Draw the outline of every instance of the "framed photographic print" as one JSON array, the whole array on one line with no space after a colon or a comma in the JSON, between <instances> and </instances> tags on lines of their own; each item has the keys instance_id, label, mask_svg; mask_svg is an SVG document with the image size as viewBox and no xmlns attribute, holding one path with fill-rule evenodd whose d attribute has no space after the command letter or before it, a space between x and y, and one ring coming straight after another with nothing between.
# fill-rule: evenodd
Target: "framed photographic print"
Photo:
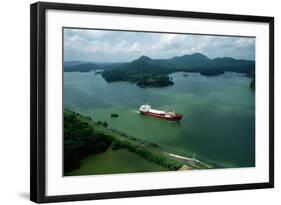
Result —
<instances>
[{"instance_id":1,"label":"framed photographic print","mask_svg":"<svg viewBox=\"0 0 281 205\"><path fill-rule=\"evenodd\" d=\"M274 184L274 81L274 17L268 17L148 9L40 2L31 5L31 166L30 197L33 202L51 202L129 197L264 188L272 188Z\"/></svg>"}]
</instances>

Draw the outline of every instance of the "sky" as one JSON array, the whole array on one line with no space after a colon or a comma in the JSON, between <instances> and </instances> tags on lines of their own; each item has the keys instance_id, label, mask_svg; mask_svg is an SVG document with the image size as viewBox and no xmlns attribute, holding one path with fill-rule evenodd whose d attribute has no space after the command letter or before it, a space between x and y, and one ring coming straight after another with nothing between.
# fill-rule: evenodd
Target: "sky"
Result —
<instances>
[{"instance_id":1,"label":"sky","mask_svg":"<svg viewBox=\"0 0 281 205\"><path fill-rule=\"evenodd\" d=\"M147 56L154 59L160 59L171 58L175 56L181 56L186 54L201 53L212 59L222 57L231 57L236 59L255 60L255 38L241 37L219 36L183 34L172 34L162 33L140 32L118 31L101 30L76 29L64 28L64 61L74 61L105 62L129 62L138 58L143 55Z\"/></svg>"}]
</instances>

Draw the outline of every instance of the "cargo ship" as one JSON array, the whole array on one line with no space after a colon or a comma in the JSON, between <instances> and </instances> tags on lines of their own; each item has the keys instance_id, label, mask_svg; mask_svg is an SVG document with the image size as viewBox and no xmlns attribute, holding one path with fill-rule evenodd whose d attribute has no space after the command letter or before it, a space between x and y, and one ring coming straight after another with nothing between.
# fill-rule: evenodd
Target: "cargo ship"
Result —
<instances>
[{"instance_id":1,"label":"cargo ship","mask_svg":"<svg viewBox=\"0 0 281 205\"><path fill-rule=\"evenodd\" d=\"M159 118L173 121L177 121L182 119L182 115L174 112L168 112L160 110L156 110L151 108L151 105L147 104L146 104L139 106L139 112L142 114Z\"/></svg>"}]
</instances>

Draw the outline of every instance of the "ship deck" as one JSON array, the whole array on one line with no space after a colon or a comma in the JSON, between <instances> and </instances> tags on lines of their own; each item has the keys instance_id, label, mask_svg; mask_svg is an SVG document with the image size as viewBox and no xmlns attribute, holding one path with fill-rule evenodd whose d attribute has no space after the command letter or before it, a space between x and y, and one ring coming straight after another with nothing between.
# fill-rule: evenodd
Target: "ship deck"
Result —
<instances>
[{"instance_id":1,"label":"ship deck","mask_svg":"<svg viewBox=\"0 0 281 205\"><path fill-rule=\"evenodd\" d=\"M165 114L165 112L163 111L152 109L149 110L150 113L161 114Z\"/></svg>"}]
</instances>

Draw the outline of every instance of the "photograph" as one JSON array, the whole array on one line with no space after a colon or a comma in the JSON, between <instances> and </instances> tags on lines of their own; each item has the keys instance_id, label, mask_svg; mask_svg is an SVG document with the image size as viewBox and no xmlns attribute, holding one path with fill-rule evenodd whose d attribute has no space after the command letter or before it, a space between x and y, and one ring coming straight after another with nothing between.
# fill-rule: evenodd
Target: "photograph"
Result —
<instances>
[{"instance_id":1,"label":"photograph","mask_svg":"<svg viewBox=\"0 0 281 205\"><path fill-rule=\"evenodd\" d=\"M255 36L234 36L198 33L175 33L148 31L116 30L93 28L62 27L63 51L62 49L63 86L63 176L71 176L178 171L193 171L214 169L243 168L255 167L255 62L256 40Z\"/></svg>"}]
</instances>

